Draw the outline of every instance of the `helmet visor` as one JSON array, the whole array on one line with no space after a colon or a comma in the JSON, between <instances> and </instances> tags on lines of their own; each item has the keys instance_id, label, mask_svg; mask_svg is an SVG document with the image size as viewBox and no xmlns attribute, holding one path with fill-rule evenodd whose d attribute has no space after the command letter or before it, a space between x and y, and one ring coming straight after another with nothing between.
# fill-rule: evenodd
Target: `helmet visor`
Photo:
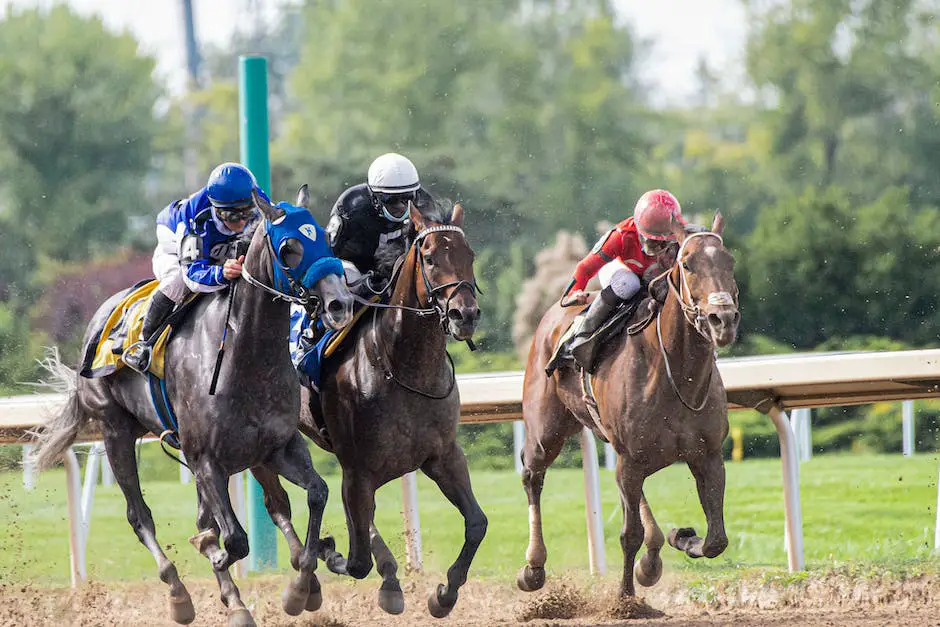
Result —
<instances>
[{"instance_id":1,"label":"helmet visor","mask_svg":"<svg viewBox=\"0 0 940 627\"><path fill-rule=\"evenodd\" d=\"M664 252L670 245L671 241L667 239L655 239L649 238L639 233L639 237L643 252L647 255L652 256L656 256Z\"/></svg>"}]
</instances>

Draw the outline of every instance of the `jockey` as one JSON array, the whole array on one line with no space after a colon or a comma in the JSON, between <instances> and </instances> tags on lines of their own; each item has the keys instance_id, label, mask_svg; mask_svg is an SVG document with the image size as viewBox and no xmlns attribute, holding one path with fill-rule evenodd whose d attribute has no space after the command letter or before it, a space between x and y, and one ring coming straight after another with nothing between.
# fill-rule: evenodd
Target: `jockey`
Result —
<instances>
[{"instance_id":1,"label":"jockey","mask_svg":"<svg viewBox=\"0 0 940 627\"><path fill-rule=\"evenodd\" d=\"M600 238L588 256L578 264L563 297L571 293L568 304L583 304L588 299L584 291L587 283L598 274L603 289L584 314L576 317L571 349L588 340L620 304L638 294L643 286L641 279L652 266L656 272L664 270L657 262L675 239L671 226L673 222L685 225L678 200L667 190L657 189L644 193L636 203L633 215L622 221Z\"/></svg>"},{"instance_id":2,"label":"jockey","mask_svg":"<svg viewBox=\"0 0 940 627\"><path fill-rule=\"evenodd\" d=\"M174 201L159 213L156 220L157 245L152 260L154 274L160 283L153 296L142 326L142 340L128 347L121 359L137 372L145 372L149 366L152 346L159 336L157 332L174 308L193 292L213 292L223 289L241 275L243 256L235 258L234 251L237 237L257 215L252 196L253 189L266 199L266 194L258 187L254 175L244 166L237 163L222 163L211 172L206 186L186 199Z\"/></svg>"},{"instance_id":3,"label":"jockey","mask_svg":"<svg viewBox=\"0 0 940 627\"><path fill-rule=\"evenodd\" d=\"M380 291L390 279L395 260L406 251L409 237L409 202L421 207L431 202L431 197L421 186L417 169L409 159L397 153L386 153L375 159L369 167L367 182L353 186L343 192L335 202L326 230L330 235L333 252L344 264L347 282L353 290L362 295L363 277L368 274L379 282L375 289Z\"/></svg>"}]
</instances>

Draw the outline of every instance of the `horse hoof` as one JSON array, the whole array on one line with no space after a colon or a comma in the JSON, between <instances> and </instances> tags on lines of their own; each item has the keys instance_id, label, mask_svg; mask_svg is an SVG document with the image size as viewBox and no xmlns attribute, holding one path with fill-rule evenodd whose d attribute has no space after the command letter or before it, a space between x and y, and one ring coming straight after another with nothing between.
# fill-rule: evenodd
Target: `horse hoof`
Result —
<instances>
[{"instance_id":1,"label":"horse hoof","mask_svg":"<svg viewBox=\"0 0 940 627\"><path fill-rule=\"evenodd\" d=\"M693 538L696 536L694 528L673 528L668 535L668 542L670 546L679 550L685 550L680 545L680 541Z\"/></svg>"},{"instance_id":2,"label":"horse hoof","mask_svg":"<svg viewBox=\"0 0 940 627\"><path fill-rule=\"evenodd\" d=\"M428 599L428 608L431 615L436 618L444 618L450 613L456 603L457 597L455 592L453 601L448 605L441 597L445 589L443 585L439 584L437 590L430 595Z\"/></svg>"},{"instance_id":3,"label":"horse hoof","mask_svg":"<svg viewBox=\"0 0 940 627\"><path fill-rule=\"evenodd\" d=\"M169 596L169 607L171 619L177 623L185 625L190 624L195 619L195 610L190 596L187 594L177 597Z\"/></svg>"},{"instance_id":4,"label":"horse hoof","mask_svg":"<svg viewBox=\"0 0 940 627\"><path fill-rule=\"evenodd\" d=\"M546 577L544 567L532 567L526 564L520 570L517 576L517 585L519 589L526 592L530 592L538 590L544 586Z\"/></svg>"},{"instance_id":5,"label":"horse hoof","mask_svg":"<svg viewBox=\"0 0 940 627\"><path fill-rule=\"evenodd\" d=\"M338 575L347 575L347 560L338 554L336 554L325 560L326 565L329 571Z\"/></svg>"},{"instance_id":6,"label":"horse hoof","mask_svg":"<svg viewBox=\"0 0 940 627\"><path fill-rule=\"evenodd\" d=\"M246 608L241 608L231 612L229 618L229 627L256 627L256 624L250 612Z\"/></svg>"},{"instance_id":7,"label":"horse hoof","mask_svg":"<svg viewBox=\"0 0 940 627\"><path fill-rule=\"evenodd\" d=\"M405 605L402 590L386 590L380 589L378 592L378 606L384 611L389 614L396 615L403 613ZM433 608L430 613L434 614ZM430 606L430 598L429 600L429 608Z\"/></svg>"},{"instance_id":8,"label":"horse hoof","mask_svg":"<svg viewBox=\"0 0 940 627\"><path fill-rule=\"evenodd\" d=\"M311 591L307 597L304 609L309 612L314 612L320 609L323 600L321 590L317 590L315 591Z\"/></svg>"},{"instance_id":9,"label":"horse hoof","mask_svg":"<svg viewBox=\"0 0 940 627\"><path fill-rule=\"evenodd\" d=\"M304 611L310 594L309 586L303 586L299 585L298 581L291 581L282 594L282 607L286 614L293 616L298 616Z\"/></svg>"},{"instance_id":10,"label":"horse hoof","mask_svg":"<svg viewBox=\"0 0 940 627\"><path fill-rule=\"evenodd\" d=\"M654 558L651 558L650 554L646 552L634 568L634 573L637 583L645 587L650 587L656 584L660 579L663 573L662 562L658 555Z\"/></svg>"}]
</instances>

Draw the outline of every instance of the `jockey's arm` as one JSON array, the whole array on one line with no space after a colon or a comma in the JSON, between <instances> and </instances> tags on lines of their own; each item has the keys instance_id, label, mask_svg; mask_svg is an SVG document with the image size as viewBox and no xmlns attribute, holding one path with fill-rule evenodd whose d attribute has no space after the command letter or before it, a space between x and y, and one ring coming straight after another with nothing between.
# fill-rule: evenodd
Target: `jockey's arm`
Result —
<instances>
[{"instance_id":1,"label":"jockey's arm","mask_svg":"<svg viewBox=\"0 0 940 627\"><path fill-rule=\"evenodd\" d=\"M570 292L584 290L588 283L604 265L620 257L623 249L623 235L618 229L612 229L600 239L589 254L576 266L573 279L565 293L566 296Z\"/></svg>"}]
</instances>

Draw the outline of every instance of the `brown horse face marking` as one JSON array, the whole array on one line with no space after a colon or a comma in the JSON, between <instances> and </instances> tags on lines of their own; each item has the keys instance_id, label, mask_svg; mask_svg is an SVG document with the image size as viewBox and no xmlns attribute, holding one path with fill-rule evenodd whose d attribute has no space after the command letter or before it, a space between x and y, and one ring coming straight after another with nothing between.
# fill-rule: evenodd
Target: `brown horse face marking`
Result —
<instances>
[{"instance_id":1,"label":"brown horse face marking","mask_svg":"<svg viewBox=\"0 0 940 627\"><path fill-rule=\"evenodd\" d=\"M468 286L476 286L473 265L475 254L462 234L454 231L442 231L427 235L423 240L418 251L429 282L432 288L453 283L456 285L437 290L433 296L438 306L445 309L450 334L456 339L461 341L469 339L473 336L481 316L474 290ZM412 210L412 221L418 231L438 224L423 218L417 211ZM449 224L461 227L463 219L463 210L461 204L456 204Z\"/></svg>"},{"instance_id":2,"label":"brown horse face marking","mask_svg":"<svg viewBox=\"0 0 940 627\"><path fill-rule=\"evenodd\" d=\"M710 233L688 235L683 232L679 239L681 246L677 262L682 279L682 295L686 301L698 306L705 318L705 329L717 347L727 346L735 341L740 317L738 306L738 288L734 278L734 257L723 245L720 234L723 229L723 218L718 213Z\"/></svg>"}]
</instances>

